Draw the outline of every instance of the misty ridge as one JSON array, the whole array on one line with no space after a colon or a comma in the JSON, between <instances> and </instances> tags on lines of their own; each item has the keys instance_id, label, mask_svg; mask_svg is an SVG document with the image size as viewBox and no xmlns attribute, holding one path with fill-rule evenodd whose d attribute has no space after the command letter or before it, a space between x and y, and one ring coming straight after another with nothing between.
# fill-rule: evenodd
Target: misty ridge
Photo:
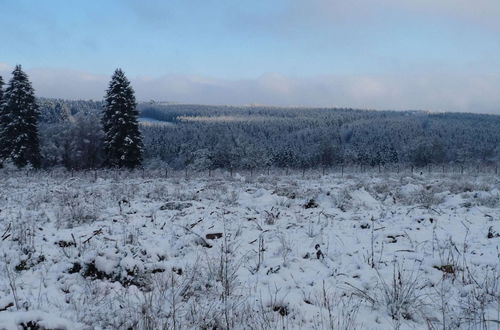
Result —
<instances>
[{"instance_id":1,"label":"misty ridge","mask_svg":"<svg viewBox=\"0 0 500 330\"><path fill-rule=\"evenodd\" d=\"M211 105L177 104L151 101L139 103L137 108L140 116L140 127L144 142L144 167L151 168L191 169L201 171L219 168L246 170L273 168L305 169L312 168L326 168L341 165L387 166L470 165L493 166L500 158L500 116L494 115L462 113L432 113L421 111L376 111L340 108L321 108ZM43 167L63 166L69 169L95 168L102 165L102 134L99 121L104 103L99 101L75 101L59 99L38 98L37 102L40 109L40 132Z\"/></svg>"}]
</instances>

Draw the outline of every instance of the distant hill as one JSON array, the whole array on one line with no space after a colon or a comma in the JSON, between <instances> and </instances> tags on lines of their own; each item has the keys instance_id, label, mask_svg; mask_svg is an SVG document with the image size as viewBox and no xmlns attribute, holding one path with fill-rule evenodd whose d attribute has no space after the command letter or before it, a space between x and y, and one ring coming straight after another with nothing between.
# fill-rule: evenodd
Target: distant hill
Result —
<instances>
[{"instance_id":1,"label":"distant hill","mask_svg":"<svg viewBox=\"0 0 500 330\"><path fill-rule=\"evenodd\" d=\"M290 107L197 105L147 102L138 105L141 118L147 159L159 159L176 168L188 166L203 168L227 167L249 168L271 166L304 168L318 166L330 166L338 163L376 165L403 163L411 163L418 165L449 163L497 163L500 159L500 116L494 115L463 113L433 113L422 111L380 111L338 108L310 108ZM74 121L75 116L99 116L103 103L99 101L71 101L55 99L39 99L42 122L48 125Z\"/></svg>"}]
</instances>

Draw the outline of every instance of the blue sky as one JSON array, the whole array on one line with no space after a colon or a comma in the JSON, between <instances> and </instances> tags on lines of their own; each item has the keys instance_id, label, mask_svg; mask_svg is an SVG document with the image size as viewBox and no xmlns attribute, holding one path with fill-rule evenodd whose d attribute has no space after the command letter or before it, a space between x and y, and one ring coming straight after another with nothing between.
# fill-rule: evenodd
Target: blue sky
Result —
<instances>
[{"instance_id":1,"label":"blue sky","mask_svg":"<svg viewBox=\"0 0 500 330\"><path fill-rule=\"evenodd\" d=\"M0 0L0 74L7 80L12 66L21 63L32 77L35 87L42 96L77 98L101 98L109 75L117 67L123 68L134 84L139 99L156 99L188 103L249 104L343 106L374 108L408 109L421 108L438 111L466 111L500 113L500 2L496 0L267 0L154 0L46 1Z\"/></svg>"}]
</instances>

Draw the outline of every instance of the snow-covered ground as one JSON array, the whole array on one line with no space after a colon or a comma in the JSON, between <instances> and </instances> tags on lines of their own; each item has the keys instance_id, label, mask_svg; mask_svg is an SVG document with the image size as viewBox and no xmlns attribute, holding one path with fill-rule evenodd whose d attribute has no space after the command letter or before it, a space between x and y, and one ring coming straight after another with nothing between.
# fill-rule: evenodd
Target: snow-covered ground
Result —
<instances>
[{"instance_id":1,"label":"snow-covered ground","mask_svg":"<svg viewBox=\"0 0 500 330\"><path fill-rule=\"evenodd\" d=\"M386 329L499 328L500 314L500 180L498 176L385 174L379 175L274 176L201 178L142 178L138 175L90 175L2 173L0 184L0 329L17 329L19 325L38 325L40 329L148 329L193 328Z\"/></svg>"}]
</instances>

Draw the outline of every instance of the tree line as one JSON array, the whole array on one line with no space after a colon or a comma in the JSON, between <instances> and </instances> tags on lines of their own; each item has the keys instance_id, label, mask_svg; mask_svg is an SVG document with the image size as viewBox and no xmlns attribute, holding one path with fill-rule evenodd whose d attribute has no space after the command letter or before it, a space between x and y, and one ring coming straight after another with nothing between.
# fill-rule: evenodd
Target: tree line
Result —
<instances>
[{"instance_id":1,"label":"tree line","mask_svg":"<svg viewBox=\"0 0 500 330\"><path fill-rule=\"evenodd\" d=\"M94 146L87 140L87 154L91 156L94 167L105 166L131 169L141 165L143 158L143 146L142 137L139 127L137 106L134 91L124 73L121 69L117 69L114 73L107 89L100 121L101 127L93 130L98 132L100 141L94 141ZM39 124L40 110L35 97L35 93L29 78L20 65L16 65L11 78L4 91L4 82L0 75L0 166L11 163L19 168L29 167L37 169L41 167L43 159L40 144ZM78 127L82 129L91 129L96 125L92 123L89 127ZM59 156L48 153L46 157L50 159ZM102 158L98 156L102 152Z\"/></svg>"},{"instance_id":2,"label":"tree line","mask_svg":"<svg viewBox=\"0 0 500 330\"><path fill-rule=\"evenodd\" d=\"M242 168L285 167L298 169L344 165L378 166L404 164L420 167L432 164L496 164L500 159L500 116L489 115L448 113L438 114L419 111L372 111L348 109L314 108L294 108L207 106L145 103L139 106L143 119L150 118L161 121L142 125L146 148L145 158L164 162L174 168L190 167L194 169L229 168Z\"/></svg>"},{"instance_id":3,"label":"tree line","mask_svg":"<svg viewBox=\"0 0 500 330\"><path fill-rule=\"evenodd\" d=\"M70 169L92 169L106 166L131 168L138 167L207 170L219 168L229 169L290 168L298 169L344 165L378 166L406 164L420 167L430 165L498 164L500 160L500 116L462 113L430 113L422 111L375 111L339 108L304 108L256 106L216 106L151 102L137 103L130 84L120 69L113 76L103 101L68 100L40 98L35 101L38 112L38 132L32 136L39 136L39 162L30 162L31 166L49 168L60 166ZM10 150L2 159L14 159ZM8 86L3 100L9 99ZM127 138L123 132L135 132ZM7 106L2 113L12 113Z\"/></svg>"},{"instance_id":4,"label":"tree line","mask_svg":"<svg viewBox=\"0 0 500 330\"><path fill-rule=\"evenodd\" d=\"M301 169L345 165L380 166L391 165L413 165L419 167L430 165L446 165L497 164L500 159L500 116L476 114L450 113L429 113L421 111L374 111L332 108L281 108L261 106L216 106L147 102L138 104L141 130L144 142L144 167L204 170L220 168L228 169L289 168ZM42 122L42 154L60 155L53 159L44 158L46 167L63 165L69 168L94 168L96 152L89 153L88 145L98 147L100 127L96 123L100 113L101 103L94 101L74 101L51 99L42 99L38 101L45 113L50 114ZM60 109L64 115L56 115L53 109ZM69 117L66 121L56 118Z\"/></svg>"}]
</instances>

